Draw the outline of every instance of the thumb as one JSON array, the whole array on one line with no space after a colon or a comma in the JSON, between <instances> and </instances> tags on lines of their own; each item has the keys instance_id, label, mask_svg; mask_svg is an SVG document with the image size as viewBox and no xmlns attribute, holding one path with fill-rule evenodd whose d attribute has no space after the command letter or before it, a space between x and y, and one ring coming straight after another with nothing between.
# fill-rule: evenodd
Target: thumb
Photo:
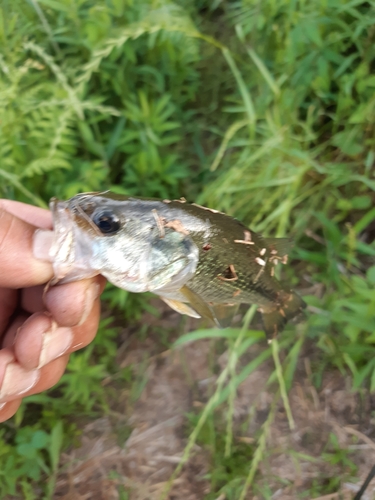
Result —
<instances>
[{"instance_id":1,"label":"thumb","mask_svg":"<svg viewBox=\"0 0 375 500\"><path fill-rule=\"evenodd\" d=\"M37 227L32 225L0 207L0 287L15 288L22 288L42 284L48 282L53 276L52 263L36 259L33 254L33 238ZM44 238L45 246L49 244L48 238ZM29 210L31 214L35 207L30 206ZM47 255L48 248L43 249ZM42 231L45 233L49 234L49 232Z\"/></svg>"}]
</instances>

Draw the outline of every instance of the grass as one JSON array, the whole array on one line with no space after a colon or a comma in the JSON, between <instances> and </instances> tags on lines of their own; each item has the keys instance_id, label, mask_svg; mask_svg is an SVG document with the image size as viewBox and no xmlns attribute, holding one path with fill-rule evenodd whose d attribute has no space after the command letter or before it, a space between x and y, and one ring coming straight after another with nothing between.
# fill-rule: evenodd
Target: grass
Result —
<instances>
[{"instance_id":1,"label":"grass","mask_svg":"<svg viewBox=\"0 0 375 500\"><path fill-rule=\"evenodd\" d=\"M1 196L45 206L51 196L66 198L79 192L109 189L122 193L165 198L185 198L232 214L266 236L292 237L295 243L290 263L279 276L301 291L309 305L306 324L290 328L271 346L265 346L262 334L246 328L224 330L199 330L182 336L179 343L210 337L226 343L230 358L202 412L191 417L189 435L183 461L187 460L196 441L211 451L210 492L206 498L247 498L250 488L263 498L271 498L273 492L261 479L262 464L266 464L270 450L269 434L281 400L292 429L294 418L288 396L304 349L311 345L312 383L318 391L326 373L338 369L343 377L349 376L352 391L375 390L375 264L375 241L374 37L375 7L373 2L333 0L326 2L221 1L114 0L103 3L61 0L4 1L0 11L0 99L2 112L0 142ZM52 498L61 450L78 442L79 421L109 412L112 395L100 383L103 378L113 381L113 388L125 387L136 401L147 381L135 367L120 371L114 366L119 330L111 325L137 324L144 310L157 315L147 296L134 296L109 286L104 297L112 320L104 319L95 344L73 356L67 372L55 392L29 398L15 418L3 426L0 437L1 498ZM235 394L241 382L259 367L274 360L275 366L267 383L274 396L268 415L252 446L238 447L234 417ZM316 479L300 498L337 492L346 477L356 476L348 450L342 450L333 434L322 457L342 474L342 479ZM251 362L241 360L255 342L263 348ZM135 334L145 341L150 330L145 326ZM168 331L162 331L163 346L172 344ZM246 472L240 464L243 454L250 463ZM121 490L122 498L128 498L128 491ZM225 418L218 418L218 407Z\"/></svg>"}]
</instances>

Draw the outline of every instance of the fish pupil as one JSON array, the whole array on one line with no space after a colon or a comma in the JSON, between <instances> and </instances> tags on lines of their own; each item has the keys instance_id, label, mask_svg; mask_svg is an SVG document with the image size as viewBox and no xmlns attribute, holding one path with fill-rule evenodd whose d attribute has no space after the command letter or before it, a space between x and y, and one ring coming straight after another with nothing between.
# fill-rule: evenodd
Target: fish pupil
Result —
<instances>
[{"instance_id":1,"label":"fish pupil","mask_svg":"<svg viewBox=\"0 0 375 500\"><path fill-rule=\"evenodd\" d=\"M117 232L120 228L120 223L118 218L113 213L106 211L107 212L102 212L95 214L92 219L95 224L98 228L103 234L113 234Z\"/></svg>"}]
</instances>

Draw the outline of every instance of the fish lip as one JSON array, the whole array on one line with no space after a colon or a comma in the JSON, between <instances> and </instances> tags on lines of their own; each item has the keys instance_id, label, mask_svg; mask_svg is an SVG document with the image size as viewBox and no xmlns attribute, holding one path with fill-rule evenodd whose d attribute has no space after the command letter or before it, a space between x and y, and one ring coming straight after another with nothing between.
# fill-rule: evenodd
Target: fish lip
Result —
<instances>
[{"instance_id":1,"label":"fish lip","mask_svg":"<svg viewBox=\"0 0 375 500\"><path fill-rule=\"evenodd\" d=\"M74 242L74 223L68 202L61 201L56 198L51 198L49 206L52 214L54 235L55 235L49 252L49 256L53 264L54 273L53 284L61 280L68 274L71 269L75 259Z\"/></svg>"},{"instance_id":2,"label":"fish lip","mask_svg":"<svg viewBox=\"0 0 375 500\"><path fill-rule=\"evenodd\" d=\"M53 224L53 228L57 236L65 235L67 231L72 230L73 224L73 219L70 211L68 202L61 201L56 198L51 198L49 206L52 214ZM64 225L68 223L68 226Z\"/></svg>"}]
</instances>

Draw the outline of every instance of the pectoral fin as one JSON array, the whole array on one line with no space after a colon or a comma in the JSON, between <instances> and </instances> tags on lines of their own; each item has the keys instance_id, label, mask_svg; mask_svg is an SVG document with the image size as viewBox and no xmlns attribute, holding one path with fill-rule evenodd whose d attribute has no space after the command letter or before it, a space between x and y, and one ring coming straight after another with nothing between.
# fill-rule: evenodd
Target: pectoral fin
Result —
<instances>
[{"instance_id":1,"label":"pectoral fin","mask_svg":"<svg viewBox=\"0 0 375 500\"><path fill-rule=\"evenodd\" d=\"M193 309L186 303L175 300L169 299L162 297L161 296L162 299L167 305L180 314L188 315L188 316L196 318L200 318L201 316Z\"/></svg>"},{"instance_id":2,"label":"pectoral fin","mask_svg":"<svg viewBox=\"0 0 375 500\"><path fill-rule=\"evenodd\" d=\"M184 296L186 298L190 305L200 316L210 320L217 326L220 327L220 323L216 319L216 318L207 303L197 294L185 285L179 290Z\"/></svg>"},{"instance_id":3,"label":"pectoral fin","mask_svg":"<svg viewBox=\"0 0 375 500\"><path fill-rule=\"evenodd\" d=\"M215 304L211 305L205 302L201 297L186 286L185 286L180 289L180 293L184 295L188 301L190 306L201 316L212 321L218 328L225 328L229 326L240 305L236 304L231 305L227 304Z\"/></svg>"}]
</instances>

